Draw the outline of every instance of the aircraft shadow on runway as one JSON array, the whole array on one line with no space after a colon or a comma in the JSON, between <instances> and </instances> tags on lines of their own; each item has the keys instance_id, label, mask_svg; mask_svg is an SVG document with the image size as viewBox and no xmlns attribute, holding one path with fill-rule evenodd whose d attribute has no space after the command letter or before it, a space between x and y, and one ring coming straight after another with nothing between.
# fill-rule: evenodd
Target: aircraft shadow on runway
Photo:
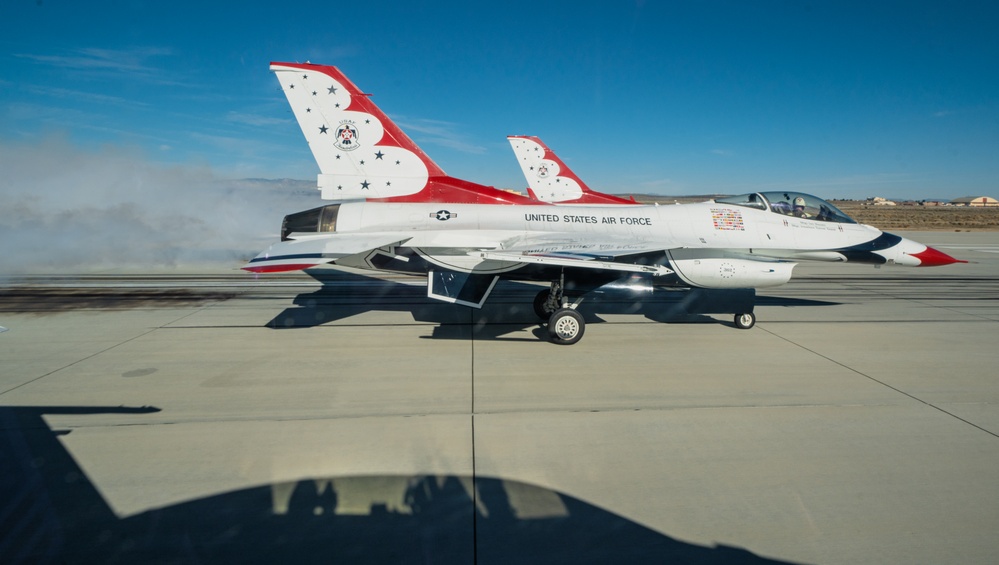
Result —
<instances>
[{"instance_id":1,"label":"aircraft shadow on runway","mask_svg":"<svg viewBox=\"0 0 999 565\"><path fill-rule=\"evenodd\" d=\"M290 306L265 325L275 329L289 329L314 327L369 312L409 312L415 322L438 324L429 339L468 339L536 341L508 335L530 328L537 339L547 340L547 330L532 309L533 298L544 286L501 280L482 309L445 303L427 298L425 286L406 284L352 273L331 271L306 271L324 285L320 289L298 295ZM699 289L676 291L659 290L638 292L611 288L604 288L587 294L579 309L588 324L605 322L601 315L633 314L660 323L718 323L735 326L727 317L722 322L708 315L753 311L753 305L782 306L827 306L840 304L825 301L773 296L757 297L752 289L722 290Z\"/></svg>"},{"instance_id":2,"label":"aircraft shadow on runway","mask_svg":"<svg viewBox=\"0 0 999 565\"><path fill-rule=\"evenodd\" d=\"M118 519L57 437L64 433L48 429L43 414L145 413L159 411L150 407L0 407L0 563L224 563L333 562L358 563L570 563L645 562L666 563L778 563L740 548L722 545L709 547L676 540L583 501L549 489L503 479L447 475L334 477L267 485L227 492Z\"/></svg>"}]
</instances>

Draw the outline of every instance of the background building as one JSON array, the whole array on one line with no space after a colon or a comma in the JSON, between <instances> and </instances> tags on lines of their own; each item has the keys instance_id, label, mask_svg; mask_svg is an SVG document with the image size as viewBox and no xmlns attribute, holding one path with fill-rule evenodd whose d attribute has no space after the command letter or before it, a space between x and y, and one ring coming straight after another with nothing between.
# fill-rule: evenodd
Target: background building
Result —
<instances>
[{"instance_id":1,"label":"background building","mask_svg":"<svg viewBox=\"0 0 999 565\"><path fill-rule=\"evenodd\" d=\"M985 196L969 196L958 198L953 200L952 203L956 205L971 206L999 206L999 201L991 197Z\"/></svg>"}]
</instances>

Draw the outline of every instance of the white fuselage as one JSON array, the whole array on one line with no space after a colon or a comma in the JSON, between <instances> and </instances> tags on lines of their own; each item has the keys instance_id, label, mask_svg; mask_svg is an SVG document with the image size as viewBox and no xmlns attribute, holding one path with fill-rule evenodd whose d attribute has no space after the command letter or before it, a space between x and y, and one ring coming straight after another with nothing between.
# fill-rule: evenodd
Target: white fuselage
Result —
<instances>
[{"instance_id":1,"label":"white fuselage","mask_svg":"<svg viewBox=\"0 0 999 565\"><path fill-rule=\"evenodd\" d=\"M680 205L604 206L539 206L411 203L347 202L341 206L336 228L336 233L395 231L410 231L413 238L406 246L425 248L453 247L465 249L495 246L498 241L516 242L518 235L545 233L570 240L575 236L592 240L595 234L611 243L626 240L657 243L660 248L723 249L775 258L823 260L844 260L821 254L874 240L882 231L865 225L827 222L782 215L767 211L710 202Z\"/></svg>"},{"instance_id":2,"label":"white fuselage","mask_svg":"<svg viewBox=\"0 0 999 565\"><path fill-rule=\"evenodd\" d=\"M713 288L762 288L786 284L797 261L858 262L918 266L926 260L927 246L851 222L797 217L763 209L720 202L674 205L579 205L575 206L414 203L351 201L337 204L336 219L329 227L289 233L288 238L259 255L248 268L260 272L301 269L327 262L368 269L416 273L441 270L547 281L565 268L578 268L588 272L651 273L660 284Z\"/></svg>"}]
</instances>

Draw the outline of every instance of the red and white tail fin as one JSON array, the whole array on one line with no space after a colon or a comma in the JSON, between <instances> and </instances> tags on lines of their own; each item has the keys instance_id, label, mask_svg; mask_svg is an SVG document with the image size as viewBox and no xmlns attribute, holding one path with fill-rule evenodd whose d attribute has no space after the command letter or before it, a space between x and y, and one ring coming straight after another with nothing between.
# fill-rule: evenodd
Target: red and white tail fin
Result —
<instances>
[{"instance_id":1,"label":"red and white tail fin","mask_svg":"<svg viewBox=\"0 0 999 565\"><path fill-rule=\"evenodd\" d=\"M629 200L611 195L593 191L536 136L507 136L529 185L529 192L533 198L543 202L565 204L636 204L633 198Z\"/></svg>"},{"instance_id":2,"label":"red and white tail fin","mask_svg":"<svg viewBox=\"0 0 999 565\"><path fill-rule=\"evenodd\" d=\"M361 199L380 201L506 203L532 203L527 197L450 177L362 92L337 67L308 64L274 62L270 67L277 77L320 168L318 183L323 199L334 200Z\"/></svg>"}]
</instances>

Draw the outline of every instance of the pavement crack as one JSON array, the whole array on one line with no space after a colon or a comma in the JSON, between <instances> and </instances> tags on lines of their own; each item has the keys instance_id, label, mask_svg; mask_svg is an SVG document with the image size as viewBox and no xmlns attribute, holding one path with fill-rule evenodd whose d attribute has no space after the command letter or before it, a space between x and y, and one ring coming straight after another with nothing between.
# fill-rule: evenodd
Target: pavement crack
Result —
<instances>
[{"instance_id":1,"label":"pavement crack","mask_svg":"<svg viewBox=\"0 0 999 565\"><path fill-rule=\"evenodd\" d=\"M194 311L183 315L172 321L162 325L151 328L143 332L79 359L75 361L7 389L0 392L1 396L41 380L45 378L96 357L121 346L148 335L168 325L173 324L205 309L207 305Z\"/></svg>"},{"instance_id":2,"label":"pavement crack","mask_svg":"<svg viewBox=\"0 0 999 565\"><path fill-rule=\"evenodd\" d=\"M991 431L953 413L933 403L923 399L856 369L839 361L785 337L760 327L761 330L792 345L828 361L877 384L940 412L950 417L999 439L999 434Z\"/></svg>"}]
</instances>

